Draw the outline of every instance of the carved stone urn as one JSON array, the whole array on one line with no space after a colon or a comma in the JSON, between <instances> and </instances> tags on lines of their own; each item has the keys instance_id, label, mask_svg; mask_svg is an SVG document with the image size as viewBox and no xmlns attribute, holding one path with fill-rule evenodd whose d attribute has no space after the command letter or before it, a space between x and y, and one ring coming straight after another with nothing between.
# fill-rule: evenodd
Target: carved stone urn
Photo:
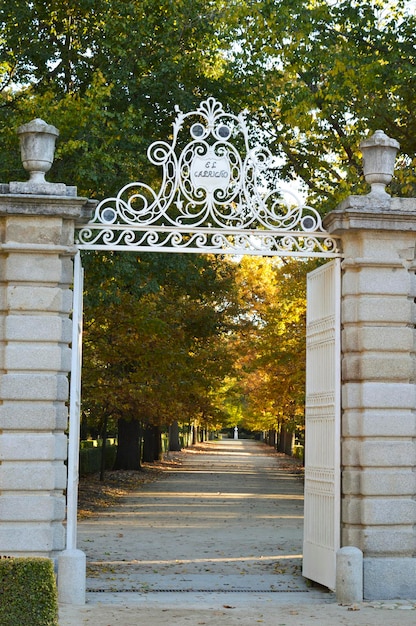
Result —
<instances>
[{"instance_id":1,"label":"carved stone urn","mask_svg":"<svg viewBox=\"0 0 416 626\"><path fill-rule=\"evenodd\" d=\"M30 176L29 183L41 184L45 184L45 173L49 171L54 160L55 142L59 132L54 126L48 124L41 119L37 118L26 124L19 127L17 131L20 141L22 163L25 170L29 172Z\"/></svg>"},{"instance_id":2,"label":"carved stone urn","mask_svg":"<svg viewBox=\"0 0 416 626\"><path fill-rule=\"evenodd\" d=\"M391 182L393 176L396 154L400 147L399 143L395 140L389 137L381 130L376 130L372 136L361 142L360 147L363 157L363 165L364 175L367 183L371 184L371 190L369 195L385 198L391 197L384 188Z\"/></svg>"}]
</instances>

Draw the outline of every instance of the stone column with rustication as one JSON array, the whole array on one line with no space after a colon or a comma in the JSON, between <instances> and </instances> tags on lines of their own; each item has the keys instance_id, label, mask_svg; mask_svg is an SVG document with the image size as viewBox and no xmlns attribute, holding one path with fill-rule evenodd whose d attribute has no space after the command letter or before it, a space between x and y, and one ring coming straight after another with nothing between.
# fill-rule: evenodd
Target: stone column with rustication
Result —
<instances>
[{"instance_id":1,"label":"stone column with rustication","mask_svg":"<svg viewBox=\"0 0 416 626\"><path fill-rule=\"evenodd\" d=\"M70 357L73 257L76 251L74 244L74 224L88 208L88 200L76 196L76 188L46 182L45 175L52 165L57 129L38 119L19 128L23 165L30 175L30 181L0 185L0 501L0 555L37 555L55 558L65 547L64 531L67 441L65 432L68 420L68 376Z\"/></svg>"},{"instance_id":2,"label":"stone column with rustication","mask_svg":"<svg viewBox=\"0 0 416 626\"><path fill-rule=\"evenodd\" d=\"M379 130L361 145L364 161L364 173L372 191L366 196L350 196L325 218L325 226L330 233L341 236L344 258L342 265L342 527L342 545L358 547L364 554L364 597L368 599L413 597L416 577L416 501L416 424L415 417L416 403L415 312L416 278L415 248L416 240L416 199L391 198L385 190L392 177L395 158L399 145Z\"/></svg>"}]
</instances>

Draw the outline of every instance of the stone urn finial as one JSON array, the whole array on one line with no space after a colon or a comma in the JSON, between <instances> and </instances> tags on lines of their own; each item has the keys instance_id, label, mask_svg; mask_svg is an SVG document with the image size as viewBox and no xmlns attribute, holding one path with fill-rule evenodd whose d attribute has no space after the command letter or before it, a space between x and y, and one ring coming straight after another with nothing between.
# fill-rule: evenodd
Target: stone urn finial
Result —
<instances>
[{"instance_id":1,"label":"stone urn finial","mask_svg":"<svg viewBox=\"0 0 416 626\"><path fill-rule=\"evenodd\" d=\"M21 155L23 166L30 175L29 183L40 184L45 184L45 173L49 171L53 163L55 147L55 141L60 132L53 126L48 124L41 119L37 118L26 124L19 127L17 131L20 139Z\"/></svg>"},{"instance_id":2,"label":"stone urn finial","mask_svg":"<svg viewBox=\"0 0 416 626\"><path fill-rule=\"evenodd\" d=\"M360 147L363 157L363 163L364 175L367 183L371 184L371 191L369 195L385 198L391 197L384 188L391 182L393 175L396 155L401 145L397 141L389 137L381 130L376 130L372 136L361 142Z\"/></svg>"}]
</instances>

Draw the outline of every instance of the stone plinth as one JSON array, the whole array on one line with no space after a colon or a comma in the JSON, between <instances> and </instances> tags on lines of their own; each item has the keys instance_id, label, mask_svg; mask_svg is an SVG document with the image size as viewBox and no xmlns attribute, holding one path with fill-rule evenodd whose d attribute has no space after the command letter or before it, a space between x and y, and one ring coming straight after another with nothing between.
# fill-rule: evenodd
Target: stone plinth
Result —
<instances>
[{"instance_id":1,"label":"stone plinth","mask_svg":"<svg viewBox=\"0 0 416 626\"><path fill-rule=\"evenodd\" d=\"M416 579L416 561L414 557L416 544L416 459L415 326L416 266L415 262L416 224L416 199L396 199L373 196L350 197L325 218L325 226L331 234L341 235L344 255L342 266L342 475L342 545L358 547L364 553L364 595L366 599L410 597L410 581Z\"/></svg>"},{"instance_id":2,"label":"stone plinth","mask_svg":"<svg viewBox=\"0 0 416 626\"><path fill-rule=\"evenodd\" d=\"M70 355L73 263L72 258L76 251L74 244L74 222L84 213L88 200L74 196L74 188L66 188L66 195L37 195L38 187L28 182L23 194L11 193L10 187L2 184L0 199L0 481L1 488L0 509L0 555L39 555L53 558L65 548L64 528L67 443L65 432L68 420L68 372L70 368Z\"/></svg>"}]
</instances>

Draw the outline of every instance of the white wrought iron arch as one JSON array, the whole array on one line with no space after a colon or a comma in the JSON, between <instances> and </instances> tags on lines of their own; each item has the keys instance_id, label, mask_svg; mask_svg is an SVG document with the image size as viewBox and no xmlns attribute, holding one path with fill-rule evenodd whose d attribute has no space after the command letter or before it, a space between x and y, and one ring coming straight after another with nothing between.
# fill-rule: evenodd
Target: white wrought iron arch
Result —
<instances>
[{"instance_id":1,"label":"white wrought iron arch","mask_svg":"<svg viewBox=\"0 0 416 626\"><path fill-rule=\"evenodd\" d=\"M319 257L332 258L341 256L338 239L328 234L323 227L321 217L315 209L304 204L291 189L276 180L276 159L266 147L251 147L245 111L236 116L225 111L221 103L211 96L195 110L184 114L176 107L172 142L156 141L148 148L148 160L162 169L162 181L158 193L144 182L132 182L125 185L115 197L107 198L98 203L92 219L77 231L77 246L81 250L188 252L242 255L246 254L293 257Z\"/></svg>"},{"instance_id":2,"label":"white wrought iron arch","mask_svg":"<svg viewBox=\"0 0 416 626\"><path fill-rule=\"evenodd\" d=\"M148 149L149 162L162 168L162 182L158 193L144 182L127 183L117 194L98 203L92 219L77 230L76 243L79 250L200 253L265 256L338 258L342 256L339 239L330 235L323 227L321 217L315 209L304 204L291 189L285 187L272 175L276 170L277 161L266 147L250 147L249 134L244 111L237 116L226 112L217 100L208 97L195 111L184 114L176 107L172 142L156 141ZM71 375L70 433L69 454L71 479L67 515L67 551L73 555L80 553L76 549L77 487L77 453L79 445L81 366L82 270L79 252L75 259L74 290L73 339L74 353ZM183 141L180 134L188 132L187 138ZM341 264L336 262L338 273Z\"/></svg>"}]
</instances>

